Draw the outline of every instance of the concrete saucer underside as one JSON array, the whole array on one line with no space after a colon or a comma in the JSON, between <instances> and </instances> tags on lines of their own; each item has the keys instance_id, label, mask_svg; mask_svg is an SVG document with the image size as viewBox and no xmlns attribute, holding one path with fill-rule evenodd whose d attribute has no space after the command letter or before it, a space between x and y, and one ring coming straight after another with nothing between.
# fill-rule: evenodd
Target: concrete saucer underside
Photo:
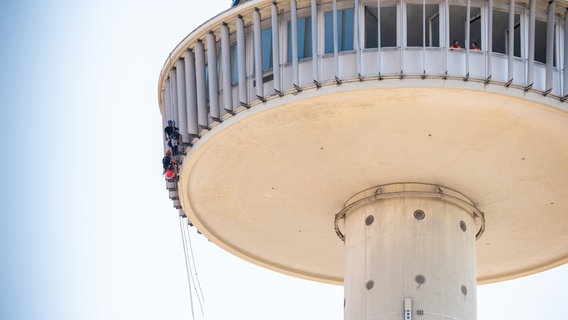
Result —
<instances>
[{"instance_id":1,"label":"concrete saucer underside","mask_svg":"<svg viewBox=\"0 0 568 320\"><path fill-rule=\"evenodd\" d=\"M471 199L486 216L486 231L477 242L477 277L479 283L501 281L545 270L568 262L568 111L506 94L445 87L371 88L355 83L321 88L279 98L239 113L216 126L201 139L185 157L179 186L183 208L194 225L213 242L234 254L259 265L281 272L322 282L343 283L343 243L334 232L334 215L342 209L346 200L360 191L376 185L399 182L418 182L438 184L457 190Z\"/></svg>"}]
</instances>

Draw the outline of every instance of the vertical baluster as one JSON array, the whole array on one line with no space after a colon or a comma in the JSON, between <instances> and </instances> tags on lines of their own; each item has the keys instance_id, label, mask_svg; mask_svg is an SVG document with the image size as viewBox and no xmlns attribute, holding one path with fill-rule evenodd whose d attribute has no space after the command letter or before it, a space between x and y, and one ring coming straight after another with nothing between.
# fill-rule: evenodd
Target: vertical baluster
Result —
<instances>
[{"instance_id":1,"label":"vertical baluster","mask_svg":"<svg viewBox=\"0 0 568 320\"><path fill-rule=\"evenodd\" d=\"M177 102L177 87L176 70L174 66L170 71L170 97L171 99L170 104L171 108L170 112L171 120L173 120L174 121L176 126L178 126L178 116L177 111L178 107Z\"/></svg>"},{"instance_id":2,"label":"vertical baluster","mask_svg":"<svg viewBox=\"0 0 568 320\"><path fill-rule=\"evenodd\" d=\"M339 84L340 79L339 68L338 47L338 25L337 16L338 12L337 7L337 0L333 0L333 30L334 52L335 74L335 79Z\"/></svg>"},{"instance_id":3,"label":"vertical baluster","mask_svg":"<svg viewBox=\"0 0 568 320\"><path fill-rule=\"evenodd\" d=\"M223 95L223 107L225 111L229 113L233 113L232 98L231 66L230 55L230 48L229 29L227 24L222 24L220 28L221 34L221 67L222 73Z\"/></svg>"},{"instance_id":4,"label":"vertical baluster","mask_svg":"<svg viewBox=\"0 0 568 320\"><path fill-rule=\"evenodd\" d=\"M508 80L507 85L511 84L513 80L514 70L514 64L513 66L514 58L514 24L515 4L515 0L510 0L509 6L509 10L508 33L509 31L508 38Z\"/></svg>"},{"instance_id":5,"label":"vertical baluster","mask_svg":"<svg viewBox=\"0 0 568 320\"><path fill-rule=\"evenodd\" d=\"M568 94L568 8L565 12L564 19L564 54L563 75L563 88L562 97L565 98Z\"/></svg>"},{"instance_id":6,"label":"vertical baluster","mask_svg":"<svg viewBox=\"0 0 568 320\"><path fill-rule=\"evenodd\" d=\"M525 91L527 91L533 86L534 80L534 67L535 45L535 32L536 10L536 0L530 0L529 17L529 28L528 33L529 37L528 42L528 61L527 80L526 84Z\"/></svg>"},{"instance_id":7,"label":"vertical baluster","mask_svg":"<svg viewBox=\"0 0 568 320\"><path fill-rule=\"evenodd\" d=\"M381 61L381 0L377 0L377 72L380 79L381 77L382 68Z\"/></svg>"},{"instance_id":8,"label":"vertical baluster","mask_svg":"<svg viewBox=\"0 0 568 320\"><path fill-rule=\"evenodd\" d=\"M212 30L206 35L207 43L207 50L208 70L209 80L208 84L209 88L209 102L210 114L212 118L217 121L221 120L220 119L219 97L217 70L216 40L216 38Z\"/></svg>"},{"instance_id":9,"label":"vertical baluster","mask_svg":"<svg viewBox=\"0 0 568 320\"><path fill-rule=\"evenodd\" d=\"M247 92L246 69L246 52L245 48L246 42L245 35L244 22L242 17L238 16L236 20L237 38L237 58L238 80L238 95L240 104L244 106L248 106Z\"/></svg>"},{"instance_id":10,"label":"vertical baluster","mask_svg":"<svg viewBox=\"0 0 568 320\"><path fill-rule=\"evenodd\" d=\"M191 137L195 136L199 133L198 129L197 114L197 102L196 81L195 58L194 54L191 50L187 50L184 54L185 72L186 93L187 113L188 131Z\"/></svg>"},{"instance_id":11,"label":"vertical baluster","mask_svg":"<svg viewBox=\"0 0 568 320\"><path fill-rule=\"evenodd\" d=\"M317 14L317 4L316 0L311 0L311 15L312 23L311 27L312 37L312 75L314 83L319 87L319 71L318 66L319 68L318 47L318 36L317 21L318 23Z\"/></svg>"},{"instance_id":12,"label":"vertical baluster","mask_svg":"<svg viewBox=\"0 0 568 320\"><path fill-rule=\"evenodd\" d=\"M201 128L209 128L207 108L206 91L205 68L204 46L200 39L195 44L194 50L195 50L196 79L197 96L198 118L198 123Z\"/></svg>"},{"instance_id":13,"label":"vertical baluster","mask_svg":"<svg viewBox=\"0 0 568 320\"><path fill-rule=\"evenodd\" d=\"M255 9L253 12L253 16L254 50L254 58L256 90L256 97L262 100L264 99L263 90L263 81L262 58L262 40L261 19L259 10Z\"/></svg>"},{"instance_id":14,"label":"vertical baluster","mask_svg":"<svg viewBox=\"0 0 568 320\"><path fill-rule=\"evenodd\" d=\"M279 46L280 42L279 30L280 28L279 24L278 9L276 3L273 3L271 8L272 12L272 49L273 53L272 57L273 61L273 82L274 90L277 94L282 95L281 75L280 62L280 50Z\"/></svg>"},{"instance_id":15,"label":"vertical baluster","mask_svg":"<svg viewBox=\"0 0 568 320\"><path fill-rule=\"evenodd\" d=\"M549 94L552 90L553 84L553 79L554 47L554 37L555 15L555 2L551 1L548 5L547 20L547 30L546 53L546 81L545 94Z\"/></svg>"},{"instance_id":16,"label":"vertical baluster","mask_svg":"<svg viewBox=\"0 0 568 320\"><path fill-rule=\"evenodd\" d=\"M187 105L186 94L185 71L185 65L183 59L179 59L176 62L176 81L177 103L178 103L177 110L178 124L181 136L182 136L182 141L187 142L189 141L189 135L187 123Z\"/></svg>"},{"instance_id":17,"label":"vertical baluster","mask_svg":"<svg viewBox=\"0 0 568 320\"><path fill-rule=\"evenodd\" d=\"M293 81L293 85L298 91L300 87L299 82L299 77L298 54L298 41L297 18L297 9L295 0L290 0L291 8L291 43L292 61Z\"/></svg>"},{"instance_id":18,"label":"vertical baluster","mask_svg":"<svg viewBox=\"0 0 568 320\"><path fill-rule=\"evenodd\" d=\"M487 27L486 40L487 38L487 51L486 72L486 82L489 82L492 77L492 47L493 25L493 0L488 0L487 21L488 26Z\"/></svg>"}]
</instances>

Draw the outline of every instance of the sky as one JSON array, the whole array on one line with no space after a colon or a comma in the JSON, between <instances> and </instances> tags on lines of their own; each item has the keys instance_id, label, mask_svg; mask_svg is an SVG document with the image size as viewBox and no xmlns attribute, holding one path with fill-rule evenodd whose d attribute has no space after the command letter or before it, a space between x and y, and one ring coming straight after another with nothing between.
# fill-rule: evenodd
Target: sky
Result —
<instances>
[{"instance_id":1,"label":"sky","mask_svg":"<svg viewBox=\"0 0 568 320\"><path fill-rule=\"evenodd\" d=\"M58 0L46 1L0 1L0 142L3 149L0 212L0 320L60 320L191 319L191 308L177 211L169 200L162 174L162 124L157 101L158 76L165 60L171 51L189 32L230 5L231 0L191 1L135 1L115 0L85 1ZM202 319L342 319L343 292L341 287L294 278L263 269L224 252L190 229L196 268L204 298L202 316L198 305L193 306L195 317ZM568 266L563 266L543 273L511 281L478 287L478 320L514 319L519 320L537 319L558 320L567 318L562 309L568 292Z\"/></svg>"}]
</instances>

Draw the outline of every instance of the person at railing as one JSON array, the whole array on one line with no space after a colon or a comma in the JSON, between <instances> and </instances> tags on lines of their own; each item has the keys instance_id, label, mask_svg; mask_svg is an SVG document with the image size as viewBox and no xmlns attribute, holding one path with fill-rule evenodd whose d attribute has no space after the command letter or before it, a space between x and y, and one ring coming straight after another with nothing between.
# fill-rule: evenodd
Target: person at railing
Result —
<instances>
[{"instance_id":1,"label":"person at railing","mask_svg":"<svg viewBox=\"0 0 568 320\"><path fill-rule=\"evenodd\" d=\"M473 50L479 51L480 49L477 45L477 43L476 42L472 42L471 47L470 49Z\"/></svg>"},{"instance_id":2,"label":"person at railing","mask_svg":"<svg viewBox=\"0 0 568 320\"><path fill-rule=\"evenodd\" d=\"M458 40L454 40L452 44L451 46L450 44L450 49L461 49L461 47Z\"/></svg>"},{"instance_id":3,"label":"person at railing","mask_svg":"<svg viewBox=\"0 0 568 320\"><path fill-rule=\"evenodd\" d=\"M167 140L168 145L171 149L174 156L178 155L178 148L182 143L182 137L180 133L178 128L174 126L174 122L172 120L168 120L168 124L164 129L164 137L166 142Z\"/></svg>"}]
</instances>

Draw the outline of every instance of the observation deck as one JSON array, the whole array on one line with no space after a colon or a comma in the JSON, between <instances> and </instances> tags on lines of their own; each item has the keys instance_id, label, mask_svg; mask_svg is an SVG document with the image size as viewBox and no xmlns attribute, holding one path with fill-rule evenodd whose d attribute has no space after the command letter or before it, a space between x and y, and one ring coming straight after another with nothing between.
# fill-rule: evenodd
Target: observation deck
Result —
<instances>
[{"instance_id":1,"label":"observation deck","mask_svg":"<svg viewBox=\"0 0 568 320\"><path fill-rule=\"evenodd\" d=\"M159 77L159 102L164 125L169 118L175 121L185 142L191 143L183 158L178 187L181 207L193 224L215 244L251 262L291 275L331 283L342 283L344 268L343 244L334 231L334 217L352 195L376 185L405 182L434 184L461 191L485 214L485 232L477 242L477 283L487 283L514 278L552 268L568 261L568 218L568 105L564 102L568 94L568 3L540 1L428 1L324 1L271 1L255 0L233 7L210 19L186 37L170 54ZM456 39L462 48L449 48ZM479 50L470 47L475 42Z\"/></svg>"}]
</instances>

